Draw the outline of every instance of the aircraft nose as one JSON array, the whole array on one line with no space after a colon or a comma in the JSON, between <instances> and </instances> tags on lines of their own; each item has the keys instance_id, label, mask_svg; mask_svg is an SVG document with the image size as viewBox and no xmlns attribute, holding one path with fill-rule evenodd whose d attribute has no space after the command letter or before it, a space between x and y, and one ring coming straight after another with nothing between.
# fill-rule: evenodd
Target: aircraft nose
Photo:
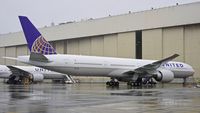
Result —
<instances>
[{"instance_id":1,"label":"aircraft nose","mask_svg":"<svg viewBox=\"0 0 200 113\"><path fill-rule=\"evenodd\" d=\"M190 73L192 74L189 76L193 76L195 72L193 68L191 67Z\"/></svg>"},{"instance_id":2,"label":"aircraft nose","mask_svg":"<svg viewBox=\"0 0 200 113\"><path fill-rule=\"evenodd\" d=\"M188 77L193 76L195 72L195 71L192 66L188 65Z\"/></svg>"},{"instance_id":3,"label":"aircraft nose","mask_svg":"<svg viewBox=\"0 0 200 113\"><path fill-rule=\"evenodd\" d=\"M186 73L186 78L194 75L195 71L191 65L187 64L185 64L185 65L187 69L187 73L186 71L187 75Z\"/></svg>"}]
</instances>

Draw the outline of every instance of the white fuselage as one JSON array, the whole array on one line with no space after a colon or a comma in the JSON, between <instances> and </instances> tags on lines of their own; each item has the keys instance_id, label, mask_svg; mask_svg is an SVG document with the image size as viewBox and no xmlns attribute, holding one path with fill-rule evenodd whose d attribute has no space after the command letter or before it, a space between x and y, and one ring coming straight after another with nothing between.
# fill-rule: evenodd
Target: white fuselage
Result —
<instances>
[{"instance_id":1,"label":"white fuselage","mask_svg":"<svg viewBox=\"0 0 200 113\"><path fill-rule=\"evenodd\" d=\"M149 60L129 59L122 58L104 57L89 56L73 55L62 55L59 54L55 55L44 55L49 59L50 63L45 62L31 61L29 60L29 56L18 56L17 60L21 61L22 62L36 66L43 67L43 68L71 75L88 76L94 76L115 77L122 77L125 75L121 75L122 72L130 70L130 71L142 66L155 62L155 60ZM159 68L170 70L174 73L174 77L177 78L183 78L191 76L194 72L193 68L189 65L185 63L179 62L173 62L171 61L164 65Z\"/></svg>"},{"instance_id":2,"label":"white fuselage","mask_svg":"<svg viewBox=\"0 0 200 113\"><path fill-rule=\"evenodd\" d=\"M44 77L44 79L61 79L66 78L66 75L61 73L56 72L41 68L33 66L13 66L15 67L30 73L33 74L42 74ZM0 65L0 78L9 78L12 73L10 69L6 66L4 65Z\"/></svg>"}]
</instances>

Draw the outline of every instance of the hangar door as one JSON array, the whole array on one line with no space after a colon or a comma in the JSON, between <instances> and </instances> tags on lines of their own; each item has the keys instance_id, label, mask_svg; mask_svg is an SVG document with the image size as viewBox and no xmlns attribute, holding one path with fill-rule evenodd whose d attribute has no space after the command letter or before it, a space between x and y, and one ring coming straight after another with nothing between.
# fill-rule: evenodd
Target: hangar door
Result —
<instances>
[{"instance_id":1,"label":"hangar door","mask_svg":"<svg viewBox=\"0 0 200 113\"><path fill-rule=\"evenodd\" d=\"M140 30L138 32L137 30L135 34L136 36L135 35L136 38L135 44L136 48L136 59L142 59L142 31Z\"/></svg>"}]
</instances>

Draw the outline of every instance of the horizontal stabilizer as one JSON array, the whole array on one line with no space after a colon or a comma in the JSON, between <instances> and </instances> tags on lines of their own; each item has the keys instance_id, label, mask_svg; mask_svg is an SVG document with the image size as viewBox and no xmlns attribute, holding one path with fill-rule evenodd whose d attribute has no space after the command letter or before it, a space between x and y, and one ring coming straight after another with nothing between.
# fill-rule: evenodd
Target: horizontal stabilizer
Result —
<instances>
[{"instance_id":1,"label":"horizontal stabilizer","mask_svg":"<svg viewBox=\"0 0 200 113\"><path fill-rule=\"evenodd\" d=\"M30 56L29 60L33 61L44 62L50 62L47 57L42 54L38 53L34 53L32 52Z\"/></svg>"},{"instance_id":2,"label":"horizontal stabilizer","mask_svg":"<svg viewBox=\"0 0 200 113\"><path fill-rule=\"evenodd\" d=\"M17 58L13 57L3 57L1 58L12 60L17 60Z\"/></svg>"}]
</instances>

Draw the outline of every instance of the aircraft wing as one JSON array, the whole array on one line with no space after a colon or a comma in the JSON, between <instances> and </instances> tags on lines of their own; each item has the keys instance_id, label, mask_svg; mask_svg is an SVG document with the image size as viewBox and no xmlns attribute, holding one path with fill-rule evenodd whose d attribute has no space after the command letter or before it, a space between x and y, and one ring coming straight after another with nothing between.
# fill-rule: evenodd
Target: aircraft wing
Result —
<instances>
[{"instance_id":1,"label":"aircraft wing","mask_svg":"<svg viewBox=\"0 0 200 113\"><path fill-rule=\"evenodd\" d=\"M150 64L145 65L141 67L135 69L134 71L137 73L141 73L145 74L146 73L150 74L156 71L156 69L160 67L162 65L174 59L180 55L177 54L175 54L171 56L160 60L154 62Z\"/></svg>"},{"instance_id":2,"label":"aircraft wing","mask_svg":"<svg viewBox=\"0 0 200 113\"><path fill-rule=\"evenodd\" d=\"M30 74L30 73L26 71L21 69L14 66L6 66L9 68L13 75L27 76Z\"/></svg>"},{"instance_id":3,"label":"aircraft wing","mask_svg":"<svg viewBox=\"0 0 200 113\"><path fill-rule=\"evenodd\" d=\"M141 75L145 76L146 74L150 74L150 75L156 72L156 69L160 67L162 65L170 61L179 56L178 54L175 54L171 56L160 60L154 62L149 64L147 64L132 70L116 70L110 73L110 75L114 76L123 77L131 77L135 74L140 75L138 76L143 76Z\"/></svg>"}]
</instances>

